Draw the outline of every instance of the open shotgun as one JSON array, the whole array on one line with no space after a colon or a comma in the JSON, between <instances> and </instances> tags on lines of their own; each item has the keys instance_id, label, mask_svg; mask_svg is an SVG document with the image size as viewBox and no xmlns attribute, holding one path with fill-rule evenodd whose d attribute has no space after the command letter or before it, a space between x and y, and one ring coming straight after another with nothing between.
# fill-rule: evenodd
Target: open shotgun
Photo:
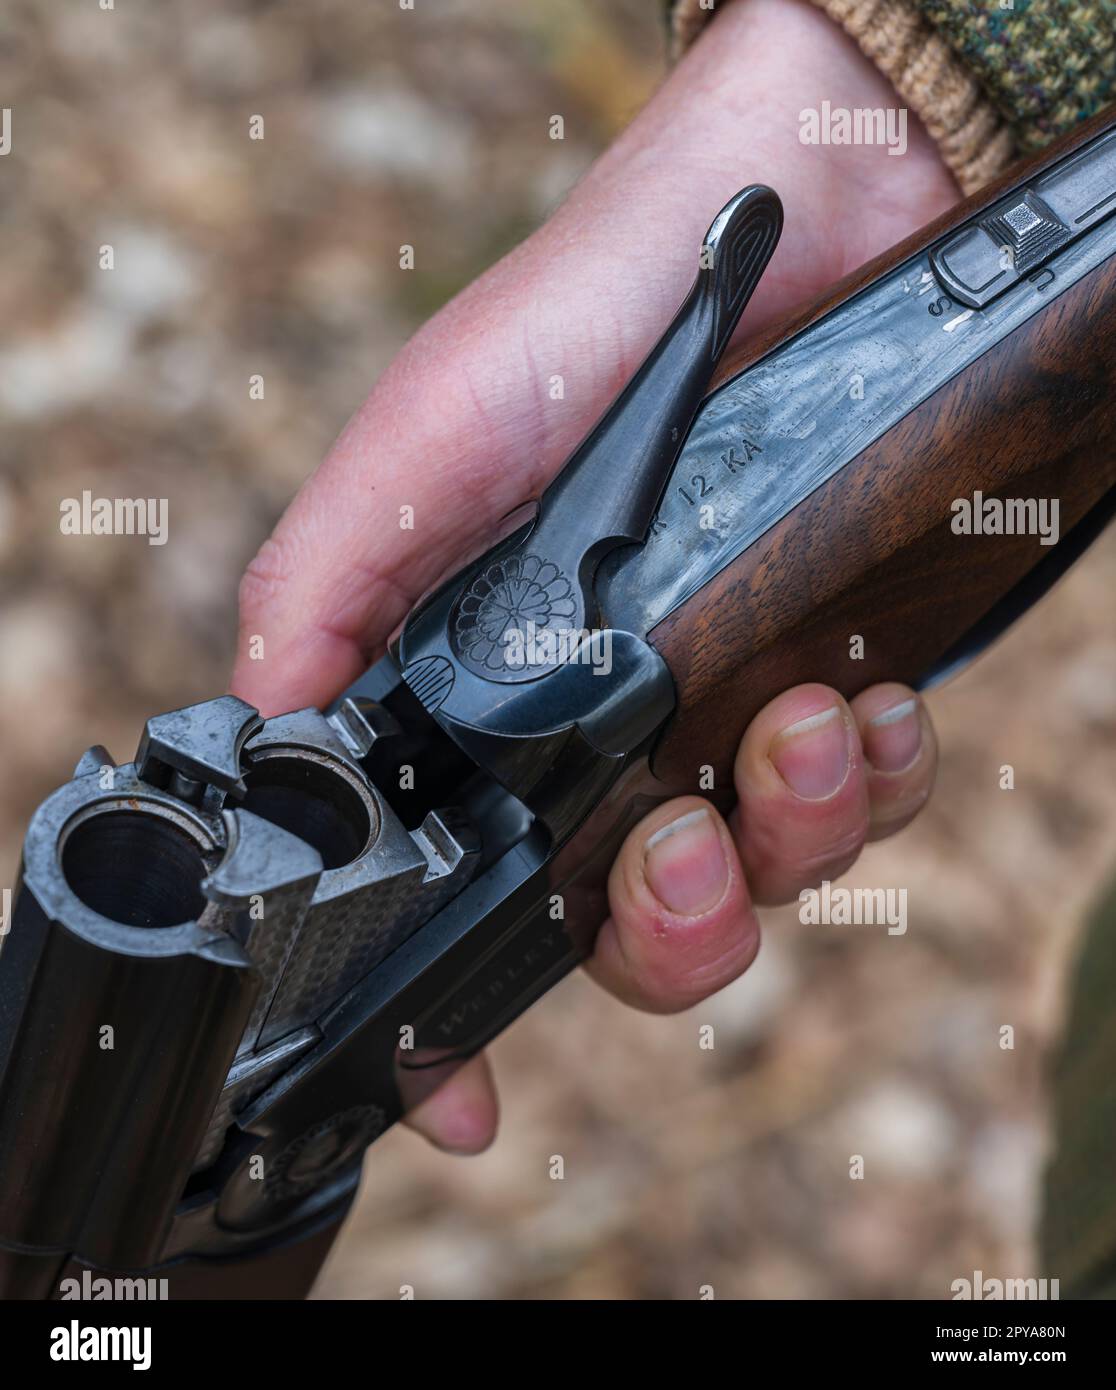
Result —
<instances>
[{"instance_id":1,"label":"open shotgun","mask_svg":"<svg viewBox=\"0 0 1116 1390\"><path fill-rule=\"evenodd\" d=\"M352 1200L366 1147L591 951L611 861L629 828L657 802L690 791L730 804L732 755L749 720L773 696L806 679L826 682L848 696L883 678L924 685L955 669L1036 600L1105 526L1116 495L1116 121L1109 114L1007 176L837 287L824 301L728 362L721 356L778 240L783 212L771 189L748 187L717 216L702 246L696 285L657 346L524 520L417 607L389 653L328 712L305 710L266 720L231 695L148 720L134 763L118 766L97 746L32 818L0 966L0 1291L8 1297L57 1298L63 1280L143 1274L168 1279L171 1297L296 1297L307 1292ZM1031 524L1039 514L1057 517L1057 535Z\"/></svg>"}]
</instances>

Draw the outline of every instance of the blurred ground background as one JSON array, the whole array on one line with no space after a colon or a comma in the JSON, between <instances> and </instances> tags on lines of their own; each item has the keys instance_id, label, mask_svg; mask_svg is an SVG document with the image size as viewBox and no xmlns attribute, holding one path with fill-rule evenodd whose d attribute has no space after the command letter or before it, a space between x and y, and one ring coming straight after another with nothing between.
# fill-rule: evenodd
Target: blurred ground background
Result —
<instances>
[{"instance_id":1,"label":"blurred ground background","mask_svg":"<svg viewBox=\"0 0 1116 1390\"><path fill-rule=\"evenodd\" d=\"M537 223L644 100L664 70L659 8L652 0L440 0L403 13L394 3L174 0L101 12L94 0L9 1L0 12L0 105L13 108L13 152L0 162L0 881L13 882L25 818L94 740L128 758L147 715L220 692L232 654L238 572L393 353L424 317ZM407 1283L422 1297L693 1297L707 1284L721 1297L946 1297L955 1277L1038 1274L1031 1244L1046 1134L1045 1066L1082 911L1116 857L1116 535L1110 534L1013 636L931 702L945 749L938 797L897 843L870 848L848 882L909 888L911 928L903 938L872 928L803 928L792 910L768 913L761 960L743 981L693 1012L665 1020L627 1012L580 978L567 981L493 1048L505 1113L496 1147L476 1160L442 1157L400 1131L372 1151L360 1204L319 1283L321 1297L393 1297ZM62 538L58 502L86 488L96 495L169 497L172 541L161 549L136 538ZM414 275L397 273L398 246L421 235L425 251ZM98 273L98 247L108 242L124 271ZM565 114L565 142L544 138L554 111ZM867 1156L866 1181L848 1181L851 1153ZM266 400L248 401L249 374L265 376ZM264 113L267 138L249 142L248 120ZM700 1025L715 1025L715 1051L698 1049ZM1016 790L998 789L1003 763L1015 766ZM564 1181L547 1176L552 1154L565 1157ZM1016 1030L1014 1051L997 1046L1002 1024Z\"/></svg>"}]
</instances>

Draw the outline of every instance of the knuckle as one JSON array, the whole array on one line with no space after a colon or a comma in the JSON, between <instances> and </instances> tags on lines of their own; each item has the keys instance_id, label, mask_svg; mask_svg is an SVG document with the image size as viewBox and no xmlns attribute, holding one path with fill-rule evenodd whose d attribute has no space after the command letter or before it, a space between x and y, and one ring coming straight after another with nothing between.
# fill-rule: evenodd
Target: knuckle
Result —
<instances>
[{"instance_id":1,"label":"knuckle","mask_svg":"<svg viewBox=\"0 0 1116 1390\"><path fill-rule=\"evenodd\" d=\"M850 825L843 825L790 862L804 882L812 883L845 870L856 860L862 850L869 828L868 818L867 814Z\"/></svg>"},{"instance_id":2,"label":"knuckle","mask_svg":"<svg viewBox=\"0 0 1116 1390\"><path fill-rule=\"evenodd\" d=\"M869 818L866 810L851 821L844 817L840 823L807 840L788 834L771 838L758 845L753 841L748 860L756 877L761 902L774 903L792 900L802 888L816 885L824 879L834 879L847 870L859 856L869 834Z\"/></svg>"},{"instance_id":3,"label":"knuckle","mask_svg":"<svg viewBox=\"0 0 1116 1390\"><path fill-rule=\"evenodd\" d=\"M899 831L918 815L930 798L933 784L932 774L906 788L900 793L887 800L880 799L874 800L871 809L870 832L874 839L885 838Z\"/></svg>"},{"instance_id":4,"label":"knuckle","mask_svg":"<svg viewBox=\"0 0 1116 1390\"><path fill-rule=\"evenodd\" d=\"M855 863L863 848L870 827L866 819L852 827L844 828L828 840L811 848L790 863L795 878L803 885L816 884L825 878L836 878Z\"/></svg>"},{"instance_id":5,"label":"knuckle","mask_svg":"<svg viewBox=\"0 0 1116 1390\"><path fill-rule=\"evenodd\" d=\"M249 623L273 608L289 583L292 572L286 548L274 537L269 537L263 544L246 568L239 585L238 594L238 606L242 624Z\"/></svg>"},{"instance_id":6,"label":"knuckle","mask_svg":"<svg viewBox=\"0 0 1116 1390\"><path fill-rule=\"evenodd\" d=\"M712 950L709 937L687 949L679 942L679 949L644 961L633 973L633 983L643 1008L651 1012L665 1014L680 1012L692 1007L724 987L740 975L752 964L759 950L760 936L759 921L754 909L735 904L709 928L716 943Z\"/></svg>"}]
</instances>

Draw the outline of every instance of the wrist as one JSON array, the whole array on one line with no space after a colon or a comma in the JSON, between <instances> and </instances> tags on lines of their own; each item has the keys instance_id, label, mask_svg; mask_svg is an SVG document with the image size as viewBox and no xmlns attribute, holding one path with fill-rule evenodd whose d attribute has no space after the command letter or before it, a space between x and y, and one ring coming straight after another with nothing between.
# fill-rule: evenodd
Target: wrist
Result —
<instances>
[{"instance_id":1,"label":"wrist","mask_svg":"<svg viewBox=\"0 0 1116 1390\"><path fill-rule=\"evenodd\" d=\"M971 193L1002 170L1016 154L1016 138L978 78L931 23L924 18L917 0L808 0L835 25L843 30L892 86L902 102L925 127L964 193ZM673 0L670 13L673 56L685 54L710 23L744 4L746 0Z\"/></svg>"},{"instance_id":2,"label":"wrist","mask_svg":"<svg viewBox=\"0 0 1116 1390\"><path fill-rule=\"evenodd\" d=\"M747 182L768 183L776 187L786 210L783 240L769 273L749 308L743 331L752 333L926 223L956 200L959 194L932 141L916 119L907 121L904 153L895 157L884 145L807 143L803 138L803 113L828 108L894 110L900 104L890 84L837 25L803 0L742 0L719 11L716 23L699 37L643 112L605 154L541 235L549 259L558 246L603 237L623 246L634 214L641 222L640 260L662 268L662 304L644 301L649 318L658 323L691 277L691 251L713 212Z\"/></svg>"}]
</instances>

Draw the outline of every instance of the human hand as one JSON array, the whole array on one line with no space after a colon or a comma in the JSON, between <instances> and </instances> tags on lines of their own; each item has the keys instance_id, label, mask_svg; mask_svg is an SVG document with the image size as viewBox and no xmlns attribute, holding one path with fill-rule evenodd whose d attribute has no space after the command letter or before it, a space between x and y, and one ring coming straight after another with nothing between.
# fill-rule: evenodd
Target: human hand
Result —
<instances>
[{"instance_id":1,"label":"human hand","mask_svg":"<svg viewBox=\"0 0 1116 1390\"><path fill-rule=\"evenodd\" d=\"M405 346L252 562L241 585L240 653L231 688L266 714L329 702L370 665L421 592L491 537L500 518L542 489L651 347L690 286L693 250L719 207L748 182L771 182L782 197L786 216L783 240L744 317L740 336L753 334L951 205L957 192L926 133L912 121L901 160L879 147L800 145L798 112L828 99L834 106L881 108L897 104L891 88L832 21L799 0L749 0L725 7L637 119L601 158L547 224L443 309ZM847 703L826 686L802 685L773 700L745 731L734 769L739 804L728 823L700 797L683 797L656 808L628 837L609 878L610 913L587 968L601 984L634 1006L663 1012L688 1007L731 981L751 963L759 944L754 905L792 900L802 888L847 870L864 843L906 825L929 795L937 757L933 733L918 697L904 687L885 683ZM495 1092L484 1056L472 1060L410 1114L409 1122L443 1148L470 1153L487 1146L496 1128ZM555 372L565 378L564 400L552 401L544 386ZM264 635L267 662L248 659L248 638ZM399 507L414 507L415 530L399 529Z\"/></svg>"}]
</instances>

